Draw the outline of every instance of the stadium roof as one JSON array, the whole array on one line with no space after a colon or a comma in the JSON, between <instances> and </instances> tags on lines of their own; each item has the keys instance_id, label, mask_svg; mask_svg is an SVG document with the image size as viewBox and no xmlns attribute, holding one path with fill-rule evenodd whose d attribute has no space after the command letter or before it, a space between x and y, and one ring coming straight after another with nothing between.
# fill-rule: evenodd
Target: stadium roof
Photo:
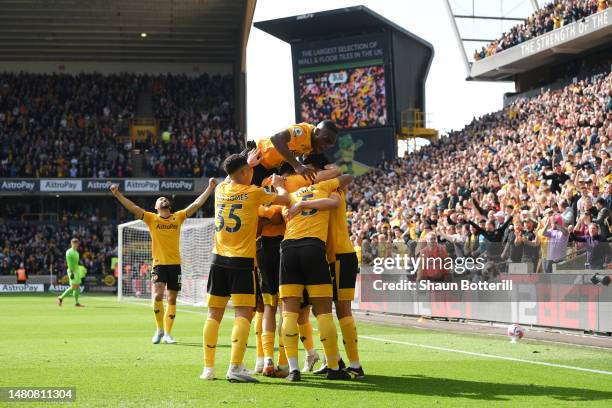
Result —
<instances>
[{"instance_id":1,"label":"stadium roof","mask_svg":"<svg viewBox=\"0 0 612 408\"><path fill-rule=\"evenodd\" d=\"M239 58L244 34L243 27L250 28L254 1L246 0L63 0L56 1L37 0L0 0L0 60L11 61L67 61L71 60L90 61L181 62L232 62Z\"/></svg>"},{"instance_id":2,"label":"stadium roof","mask_svg":"<svg viewBox=\"0 0 612 408\"><path fill-rule=\"evenodd\" d=\"M431 44L364 6L356 6L343 8L265 21L255 22L255 27L286 42L294 42L323 39L327 37L337 38L339 33L350 35L390 29L397 31L432 49Z\"/></svg>"},{"instance_id":3,"label":"stadium roof","mask_svg":"<svg viewBox=\"0 0 612 408\"><path fill-rule=\"evenodd\" d=\"M575 58L582 53L601 48L609 48L612 43L612 7L603 11L586 17L579 21L565 25L552 31L533 38L525 42L483 59L472 63L468 79L489 81L504 80L512 80L515 75L531 71L538 67L544 66L553 63L560 63L566 60Z\"/></svg>"}]
</instances>

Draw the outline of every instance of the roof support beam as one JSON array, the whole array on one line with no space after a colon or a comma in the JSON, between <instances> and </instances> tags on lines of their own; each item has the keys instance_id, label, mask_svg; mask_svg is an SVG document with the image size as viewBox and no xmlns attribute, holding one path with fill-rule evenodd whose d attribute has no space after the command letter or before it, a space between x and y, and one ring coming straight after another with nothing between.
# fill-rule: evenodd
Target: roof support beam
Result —
<instances>
[{"instance_id":1,"label":"roof support beam","mask_svg":"<svg viewBox=\"0 0 612 408\"><path fill-rule=\"evenodd\" d=\"M444 0L443 2L445 6L447 13L449 19L460 51L463 57L464 66L466 71L466 76L468 77L470 76L471 68L461 37L456 21L455 17L454 17L450 3L450 0Z\"/></svg>"},{"instance_id":2,"label":"roof support beam","mask_svg":"<svg viewBox=\"0 0 612 408\"><path fill-rule=\"evenodd\" d=\"M522 22L526 20L524 18L508 17L483 16L471 15L454 15L455 18L468 19L492 20L503 21L517 21Z\"/></svg>"}]
</instances>

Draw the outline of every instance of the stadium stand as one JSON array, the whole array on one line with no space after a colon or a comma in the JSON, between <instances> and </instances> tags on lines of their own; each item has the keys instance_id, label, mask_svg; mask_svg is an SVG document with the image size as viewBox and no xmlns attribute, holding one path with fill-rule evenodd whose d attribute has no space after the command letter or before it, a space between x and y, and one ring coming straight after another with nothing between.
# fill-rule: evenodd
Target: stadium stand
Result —
<instances>
[{"instance_id":1,"label":"stadium stand","mask_svg":"<svg viewBox=\"0 0 612 408\"><path fill-rule=\"evenodd\" d=\"M593 235L605 240L610 234L610 210L612 203L612 73L598 75L554 91L546 91L530 99L521 98L503 110L475 119L461 131L452 132L440 141L397 159L381 163L377 169L355 180L347 199L352 211L352 237L355 245L363 245L364 263L374 257L409 251L429 232L435 232L453 254L470 251L469 245L475 238L477 249L497 258L533 262L533 267L548 268L551 260L560 260L568 251L568 236L545 239L543 217L552 213L554 219L571 231L570 241L579 240L587 234L591 223L596 225ZM488 249L474 227L466 223L470 219L489 231L502 228L500 236L496 237L497 250ZM515 243L516 234L540 247L530 252ZM501 224L515 208L517 212L514 225L508 228ZM478 205L484 217L479 222ZM585 243L577 243L578 248L585 248Z\"/></svg>"},{"instance_id":2,"label":"stadium stand","mask_svg":"<svg viewBox=\"0 0 612 408\"><path fill-rule=\"evenodd\" d=\"M0 177L85 177L90 178L131 177L134 171L132 161L132 145L126 137L130 122L135 114L137 96L153 84L153 111L169 134L169 139L145 146L148 156L144 173L140 172L139 176L176 177L220 176L219 164L223 157L241 150L243 135L233 127L233 91L231 75L221 78L204 75L194 78L177 75L151 76L130 74L110 75L89 74L73 75L51 75L20 73L0 75Z\"/></svg>"},{"instance_id":3,"label":"stadium stand","mask_svg":"<svg viewBox=\"0 0 612 408\"><path fill-rule=\"evenodd\" d=\"M0 75L0 178L51 178L60 177L105 179L111 177L157 177L216 177L224 175L219 166L224 158L243 149L245 135L234 128L233 81L232 76L211 76L204 74L192 78L183 75L87 74L74 75L56 74L4 73ZM64 197L56 211L54 203L42 200L27 202L5 199L0 216L0 274L13 274L22 264L28 274L49 273L50 267L55 271L65 271L64 246L73 236L78 237L85 252L84 264L92 274L109 273L111 255L116 254L116 219L124 219L129 216L104 199L81 199L75 204ZM168 135L167 139L150 140L138 146L146 153L143 168L132 168L132 152L135 147L128 138L130 120L135 117L143 94L150 99L151 114L160 122L159 131ZM24 218L29 212L38 217L50 208L53 216L42 221ZM105 218L104 224L97 222Z\"/></svg>"},{"instance_id":4,"label":"stadium stand","mask_svg":"<svg viewBox=\"0 0 612 408\"><path fill-rule=\"evenodd\" d=\"M30 274L48 274L52 272L57 273L65 270L64 243L75 237L79 238L82 250L83 265L88 269L88 273L99 275L110 272L110 260L114 253L116 257L116 236L114 223L98 223L91 219L86 221L66 221L46 223L36 222L6 222L0 223L0 270L5 274L14 274L15 270L21 266Z\"/></svg>"},{"instance_id":5,"label":"stadium stand","mask_svg":"<svg viewBox=\"0 0 612 408\"><path fill-rule=\"evenodd\" d=\"M473 56L475 60L480 60L522 43L528 40L536 37L568 24L578 21L588 16L602 11L611 5L609 0L555 0L544 6L527 18L525 22L512 28L497 40L475 51Z\"/></svg>"},{"instance_id":6,"label":"stadium stand","mask_svg":"<svg viewBox=\"0 0 612 408\"><path fill-rule=\"evenodd\" d=\"M92 74L72 76L68 75L19 74L0 74L0 177L99 177L130 175L130 153L116 139L116 135L126 131L133 113L134 99L138 89L138 79L131 74L105 76Z\"/></svg>"},{"instance_id":7,"label":"stadium stand","mask_svg":"<svg viewBox=\"0 0 612 408\"><path fill-rule=\"evenodd\" d=\"M161 122L161 127L173 136L169 143L162 141L152 145L147 165L151 175L158 177L217 177L223 175L219 163L230 154L241 152L244 144L244 135L235 129L233 121L233 81L231 76L222 76L211 77L203 75L196 78L181 76L161 76L153 79L154 114Z\"/></svg>"}]
</instances>

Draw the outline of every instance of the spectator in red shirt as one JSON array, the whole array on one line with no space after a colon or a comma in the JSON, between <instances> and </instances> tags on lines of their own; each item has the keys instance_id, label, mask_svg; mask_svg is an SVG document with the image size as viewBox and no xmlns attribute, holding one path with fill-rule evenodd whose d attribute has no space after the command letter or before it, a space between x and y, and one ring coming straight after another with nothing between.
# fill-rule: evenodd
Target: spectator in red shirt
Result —
<instances>
[{"instance_id":1,"label":"spectator in red shirt","mask_svg":"<svg viewBox=\"0 0 612 408\"><path fill-rule=\"evenodd\" d=\"M419 256L421 260L421 264L418 272L417 273L417 281L423 280L427 280L439 282L450 281L450 271L445 268L445 262L448 255L445 246L438 243L436 235L434 232L429 232L425 238L425 245L421 250Z\"/></svg>"}]
</instances>

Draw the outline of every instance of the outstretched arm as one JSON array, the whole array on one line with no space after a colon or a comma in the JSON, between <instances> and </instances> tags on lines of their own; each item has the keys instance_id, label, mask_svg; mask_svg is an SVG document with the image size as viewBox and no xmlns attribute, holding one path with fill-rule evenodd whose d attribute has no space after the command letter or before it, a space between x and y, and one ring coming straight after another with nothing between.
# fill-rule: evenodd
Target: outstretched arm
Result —
<instances>
[{"instance_id":1,"label":"outstretched arm","mask_svg":"<svg viewBox=\"0 0 612 408\"><path fill-rule=\"evenodd\" d=\"M277 192L277 196L275 200L271 203L274 205L279 205L286 206L290 205L290 201L289 194L284 188L285 187L276 187Z\"/></svg>"},{"instance_id":2,"label":"outstretched arm","mask_svg":"<svg viewBox=\"0 0 612 408\"><path fill-rule=\"evenodd\" d=\"M123 195L119 190L118 185L114 184L110 188L112 193L124 207L128 210L138 219L142 219L144 212L144 210Z\"/></svg>"},{"instance_id":3,"label":"outstretched arm","mask_svg":"<svg viewBox=\"0 0 612 408\"><path fill-rule=\"evenodd\" d=\"M474 207L475 212L477 213L478 217L483 218L487 218L483 216L484 211L480 206L476 199L473 197L471 197L471 201Z\"/></svg>"},{"instance_id":4,"label":"outstretched arm","mask_svg":"<svg viewBox=\"0 0 612 408\"><path fill-rule=\"evenodd\" d=\"M330 164L326 166L325 165L325 169L318 172L317 172L316 176L314 180L314 184L327 180L329 180L338 177L342 174L341 170L336 165Z\"/></svg>"},{"instance_id":5,"label":"outstretched arm","mask_svg":"<svg viewBox=\"0 0 612 408\"><path fill-rule=\"evenodd\" d=\"M276 134L270 138L270 140L275 148L284 159L294 168L298 167L300 164L289 149L288 144L290 140L291 136L289 130L284 130Z\"/></svg>"},{"instance_id":6,"label":"outstretched arm","mask_svg":"<svg viewBox=\"0 0 612 408\"><path fill-rule=\"evenodd\" d=\"M271 137L270 140L277 151L294 169L298 173L312 182L316 175L316 171L313 169L305 166L298 161L290 150L288 144L291 138L291 133L287 130L278 133Z\"/></svg>"},{"instance_id":7,"label":"outstretched arm","mask_svg":"<svg viewBox=\"0 0 612 408\"><path fill-rule=\"evenodd\" d=\"M340 175L342 176L337 177L339 181L339 188L342 188L346 186L352 182L354 178L352 175L346 174Z\"/></svg>"},{"instance_id":8,"label":"outstretched arm","mask_svg":"<svg viewBox=\"0 0 612 408\"><path fill-rule=\"evenodd\" d=\"M215 178L210 178L209 183L207 187L203 193L199 196L185 209L186 215L188 218L200 209L214 191L217 184Z\"/></svg>"},{"instance_id":9,"label":"outstretched arm","mask_svg":"<svg viewBox=\"0 0 612 408\"><path fill-rule=\"evenodd\" d=\"M336 194L332 194L330 197L304 201L300 201L293 205L301 208L305 208L321 210L327 210L339 208L338 207L340 203L340 197Z\"/></svg>"},{"instance_id":10,"label":"outstretched arm","mask_svg":"<svg viewBox=\"0 0 612 408\"><path fill-rule=\"evenodd\" d=\"M501 233L503 233L508 227L512 221L513 220L513 216L511 214L506 220L503 225L498 228L498 231Z\"/></svg>"},{"instance_id":11,"label":"outstretched arm","mask_svg":"<svg viewBox=\"0 0 612 408\"><path fill-rule=\"evenodd\" d=\"M340 201L340 197L336 194L332 194L331 197L312 200L304 201L300 201L295 204L289 208L288 213L288 219L290 219L294 216L300 211L304 208L320 210L329 210L338 208Z\"/></svg>"}]
</instances>

